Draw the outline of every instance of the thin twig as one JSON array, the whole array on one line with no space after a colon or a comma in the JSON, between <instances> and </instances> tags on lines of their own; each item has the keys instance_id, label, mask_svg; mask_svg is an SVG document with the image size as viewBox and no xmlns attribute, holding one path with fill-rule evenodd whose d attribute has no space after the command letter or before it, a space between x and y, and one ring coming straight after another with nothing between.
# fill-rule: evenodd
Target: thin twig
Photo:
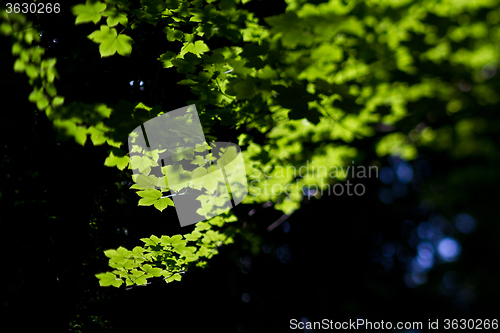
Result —
<instances>
[{"instance_id":1,"label":"thin twig","mask_svg":"<svg viewBox=\"0 0 500 333\"><path fill-rule=\"evenodd\" d=\"M289 213L291 214L283 214L280 218L270 225L267 229L268 231L272 231L274 229L282 223L294 213L294 212Z\"/></svg>"}]
</instances>

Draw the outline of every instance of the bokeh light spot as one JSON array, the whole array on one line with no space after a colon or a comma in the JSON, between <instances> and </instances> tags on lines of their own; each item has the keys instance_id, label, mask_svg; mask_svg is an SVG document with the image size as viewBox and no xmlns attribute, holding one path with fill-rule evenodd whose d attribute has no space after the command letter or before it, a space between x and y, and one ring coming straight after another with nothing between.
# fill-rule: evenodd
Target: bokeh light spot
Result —
<instances>
[{"instance_id":1,"label":"bokeh light spot","mask_svg":"<svg viewBox=\"0 0 500 333\"><path fill-rule=\"evenodd\" d=\"M431 239L434 235L434 228L428 223L422 223L417 227L418 236L423 239Z\"/></svg>"},{"instance_id":2,"label":"bokeh light spot","mask_svg":"<svg viewBox=\"0 0 500 333\"><path fill-rule=\"evenodd\" d=\"M394 179L394 175L393 171L389 168L387 167L385 167L381 169L379 179L385 184L390 184L392 183Z\"/></svg>"},{"instance_id":3,"label":"bokeh light spot","mask_svg":"<svg viewBox=\"0 0 500 333\"><path fill-rule=\"evenodd\" d=\"M455 220L455 225L457 229L461 232L465 234L468 234L475 230L476 225L476 221L475 220L471 215L464 213L458 215Z\"/></svg>"},{"instance_id":4,"label":"bokeh light spot","mask_svg":"<svg viewBox=\"0 0 500 333\"><path fill-rule=\"evenodd\" d=\"M405 162L401 162L397 165L396 169L397 179L403 183L410 183L413 178L413 171L412 167Z\"/></svg>"},{"instance_id":5,"label":"bokeh light spot","mask_svg":"<svg viewBox=\"0 0 500 333\"><path fill-rule=\"evenodd\" d=\"M450 237L446 237L439 242L438 247L438 252L441 257L442 258L446 261L447 261L451 262L456 260L460 254L461 250L461 247L459 243L454 239Z\"/></svg>"}]
</instances>

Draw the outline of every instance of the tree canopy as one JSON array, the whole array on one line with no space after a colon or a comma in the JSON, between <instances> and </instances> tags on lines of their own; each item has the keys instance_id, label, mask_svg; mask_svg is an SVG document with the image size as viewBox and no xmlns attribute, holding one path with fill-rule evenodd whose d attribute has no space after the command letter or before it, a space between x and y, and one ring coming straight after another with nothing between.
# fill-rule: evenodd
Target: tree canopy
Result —
<instances>
[{"instance_id":1,"label":"tree canopy","mask_svg":"<svg viewBox=\"0 0 500 333\"><path fill-rule=\"evenodd\" d=\"M162 280L167 293L192 275L225 272L222 266L235 261L243 274L249 273L252 260L270 254L291 277L291 281L303 281L301 300L321 299L311 312L304 306L297 315L307 320L329 314L325 309L336 308L342 317L382 317L385 310L373 309L369 295L391 299L385 311L397 308L399 292L421 300L416 291L424 290L439 303L450 307L441 314L491 314L498 295L497 273L493 274L491 257L499 252L495 209L500 153L498 146L498 68L500 57L500 6L498 1L375 0L327 1L288 0L271 3L244 0L144 1L88 0L61 3L60 12L30 14L1 12L3 90L9 105L2 135L4 180L1 195L4 206L15 213L19 222L4 220L11 227L5 252L27 258L39 246L55 268L45 268L61 283L81 283L70 297L76 308L63 315L73 331L122 327L116 320L97 315L99 306L112 303L117 291L102 291L92 285L119 287L126 293L145 285L151 290ZM143 123L169 111L195 104L207 140L232 142L241 146L249 188L248 196L232 210L189 227L179 228L169 188L155 189L156 176L148 174L154 162L131 155L127 142L129 134ZM365 294L340 293L338 305L329 304L335 295L327 286L345 280L357 262L363 268L353 269L352 278ZM37 279L40 262L22 267L10 276L11 295L21 292L24 278ZM275 318L268 314L261 320L283 331L294 314L281 313ZM260 325L242 316L227 326L253 331ZM133 175L132 158L146 171L142 178ZM17 309L10 295L4 306ZM274 262L262 260L261 271ZM252 293L247 292L242 299L248 304ZM283 239L300 229L292 241ZM266 293L255 291L261 303ZM213 257L224 251L226 260ZM255 281L266 281L264 272ZM420 319L431 318L429 310ZM200 270L213 262L215 267ZM9 266L19 259L9 258ZM394 314L407 319L402 311ZM106 299L93 295L105 293Z\"/></svg>"}]
</instances>

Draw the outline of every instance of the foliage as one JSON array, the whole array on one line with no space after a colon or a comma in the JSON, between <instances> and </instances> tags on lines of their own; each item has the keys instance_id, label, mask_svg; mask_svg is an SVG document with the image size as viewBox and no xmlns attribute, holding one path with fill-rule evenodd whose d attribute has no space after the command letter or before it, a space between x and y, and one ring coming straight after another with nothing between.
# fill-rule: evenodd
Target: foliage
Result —
<instances>
[{"instance_id":1,"label":"foliage","mask_svg":"<svg viewBox=\"0 0 500 333\"><path fill-rule=\"evenodd\" d=\"M328 176L330 170L363 159L363 153L354 148L354 142L368 138L375 141L377 156L398 155L409 160L415 158L420 147L447 150L453 146L452 141L474 137L476 104L486 107L498 104L490 73L499 66L500 12L497 1L450 2L429 0L413 1L331 1L314 4L299 0L288 0L286 12L263 20L245 8L246 1L231 0L215 1L141 0L140 5L127 1L88 1L72 8L76 24L96 25L96 30L88 35L102 58L122 56L129 57L144 46L139 38L133 39L132 34L149 24L162 32L173 48L155 55L165 71L175 71L184 77L177 84L189 87L196 99L185 101L198 107L203 128L210 129L217 123L240 130L239 142L242 147L251 190L244 203L274 202L276 208L289 215L299 208L304 197L304 188L311 186L323 187L336 180ZM0 27L3 34L12 36L12 54L16 56L14 71L26 73L33 88L29 98L53 123L62 138L70 137L83 146L89 137L94 146L107 144L110 149L103 165L125 171L130 169L130 155L122 149L129 133L138 125L163 113L162 107L124 100L110 106L97 100L90 104L77 101L66 103L64 97L58 95L54 82L58 77L55 58L44 59L44 49L37 46L39 35L35 28L12 34L10 24L26 25L23 15L11 15ZM196 225L195 232L185 235L144 238L145 246L128 250L121 248L105 252L114 271L97 275L102 286L144 285L149 278L162 276L167 282L179 279L188 266L212 255L219 244L231 242L236 229L225 224L236 220L235 215L224 215ZM138 205L152 206L161 211L174 204L159 191L150 188L155 179L143 178L131 187L140 195ZM329 171L324 174L309 172L299 178L290 173L277 177L277 171L303 167L308 162ZM449 153L466 155L473 154L479 144ZM430 99L437 109L431 111L422 107L422 102ZM290 188L289 193L268 191L276 185ZM453 127L439 127L442 119L453 120ZM215 140L218 133L208 132L206 136ZM422 125L418 122L425 117L430 120Z\"/></svg>"},{"instance_id":2,"label":"foliage","mask_svg":"<svg viewBox=\"0 0 500 333\"><path fill-rule=\"evenodd\" d=\"M126 286L147 284L147 279L162 276L167 283L175 280L180 281L183 274L187 271L187 267L195 265L201 267L206 263L201 259L208 259L217 252L217 248L223 243L228 244L233 242L234 228L227 228L222 232L211 229L237 219L233 216L225 217L218 216L207 222L199 222L191 233L183 235L165 236L158 237L153 235L149 238L140 239L145 243L144 247L136 246L130 251L122 247L115 250L108 250L103 253L109 258L109 266L116 270L110 272L97 274L101 286L111 286L120 287L124 279ZM193 245L188 247L188 242Z\"/></svg>"}]
</instances>

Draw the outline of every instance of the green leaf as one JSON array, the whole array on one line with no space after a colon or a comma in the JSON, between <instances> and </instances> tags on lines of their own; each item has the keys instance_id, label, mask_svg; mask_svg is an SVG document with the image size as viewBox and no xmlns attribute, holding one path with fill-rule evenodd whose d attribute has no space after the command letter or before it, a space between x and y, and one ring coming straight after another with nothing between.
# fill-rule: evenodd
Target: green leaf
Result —
<instances>
[{"instance_id":1,"label":"green leaf","mask_svg":"<svg viewBox=\"0 0 500 333\"><path fill-rule=\"evenodd\" d=\"M64 101L64 97L57 96L53 99L52 103L54 107L63 105Z\"/></svg>"},{"instance_id":2,"label":"green leaf","mask_svg":"<svg viewBox=\"0 0 500 333\"><path fill-rule=\"evenodd\" d=\"M74 134L75 140L77 143L83 146L85 145L87 138L87 128L80 126L76 126Z\"/></svg>"},{"instance_id":3,"label":"green leaf","mask_svg":"<svg viewBox=\"0 0 500 333\"><path fill-rule=\"evenodd\" d=\"M208 230L206 233L206 237L207 237L212 241L220 241L224 239L224 236L218 232L217 232L213 230Z\"/></svg>"},{"instance_id":4,"label":"green leaf","mask_svg":"<svg viewBox=\"0 0 500 333\"><path fill-rule=\"evenodd\" d=\"M145 170L151 167L159 166L158 165L158 154L154 152L145 152L144 154L140 155L136 155L132 156L131 161L131 163L133 167L133 169L137 169L139 172L144 173Z\"/></svg>"},{"instance_id":5,"label":"green leaf","mask_svg":"<svg viewBox=\"0 0 500 333\"><path fill-rule=\"evenodd\" d=\"M231 222L236 222L238 221L238 217L237 219L236 215L232 215L229 217L224 219L224 220L226 223Z\"/></svg>"},{"instance_id":6,"label":"green leaf","mask_svg":"<svg viewBox=\"0 0 500 333\"><path fill-rule=\"evenodd\" d=\"M175 273L175 274L165 279L166 283L168 283L172 282L176 280L177 281L181 281L182 276L178 273Z\"/></svg>"},{"instance_id":7,"label":"green leaf","mask_svg":"<svg viewBox=\"0 0 500 333\"><path fill-rule=\"evenodd\" d=\"M177 71L180 73L191 73L196 71L196 67L194 67L202 61L198 58L192 53L188 53L184 55L184 58L180 58L172 60L171 62L174 66L178 67Z\"/></svg>"},{"instance_id":8,"label":"green leaf","mask_svg":"<svg viewBox=\"0 0 500 333\"><path fill-rule=\"evenodd\" d=\"M173 161L176 162L177 162L183 159L190 160L194 158L194 151L190 149L188 150L187 150L179 152L172 156Z\"/></svg>"},{"instance_id":9,"label":"green leaf","mask_svg":"<svg viewBox=\"0 0 500 333\"><path fill-rule=\"evenodd\" d=\"M152 238L141 238L140 240L144 242L146 244L144 245L150 246L154 246L158 245L158 241L157 243L156 241L151 239Z\"/></svg>"},{"instance_id":10,"label":"green leaf","mask_svg":"<svg viewBox=\"0 0 500 333\"><path fill-rule=\"evenodd\" d=\"M176 54L170 51L166 51L165 53L160 56L159 60L163 62L163 67L165 68L169 68L173 66L172 61L173 60L175 59L176 55Z\"/></svg>"},{"instance_id":11,"label":"green leaf","mask_svg":"<svg viewBox=\"0 0 500 333\"><path fill-rule=\"evenodd\" d=\"M174 29L171 29L167 27L163 29L163 32L165 32L167 36L167 40L172 42L173 41L178 40L182 40L182 39L184 35L182 31Z\"/></svg>"},{"instance_id":12,"label":"green leaf","mask_svg":"<svg viewBox=\"0 0 500 333\"><path fill-rule=\"evenodd\" d=\"M376 148L376 152L378 156L384 156L390 154L394 156L399 156L406 160L410 160L414 159L417 155L417 150L415 146L411 144L411 141L402 133L392 133L383 137L379 142Z\"/></svg>"},{"instance_id":13,"label":"green leaf","mask_svg":"<svg viewBox=\"0 0 500 333\"><path fill-rule=\"evenodd\" d=\"M133 276L131 278L134 283L138 285L143 285L147 284L147 275L145 272L136 270L137 269L132 269L131 272Z\"/></svg>"},{"instance_id":14,"label":"green leaf","mask_svg":"<svg viewBox=\"0 0 500 333\"><path fill-rule=\"evenodd\" d=\"M14 71L17 72L21 72L25 70L25 62L21 59L17 59L14 64Z\"/></svg>"},{"instance_id":15,"label":"green leaf","mask_svg":"<svg viewBox=\"0 0 500 333\"><path fill-rule=\"evenodd\" d=\"M138 205L143 206L147 206L155 204L155 202L162 196L161 191L150 189L147 190L138 192L136 193L144 199L139 200L139 201Z\"/></svg>"},{"instance_id":16,"label":"green leaf","mask_svg":"<svg viewBox=\"0 0 500 333\"><path fill-rule=\"evenodd\" d=\"M214 193L217 188L219 181L223 181L224 180L220 178L219 173L213 172L212 172L207 174L207 175L203 177L203 187L210 193Z\"/></svg>"},{"instance_id":17,"label":"green leaf","mask_svg":"<svg viewBox=\"0 0 500 333\"><path fill-rule=\"evenodd\" d=\"M142 198L144 199L140 199L138 203L139 206L149 206L154 204L158 199L150 198Z\"/></svg>"},{"instance_id":18,"label":"green leaf","mask_svg":"<svg viewBox=\"0 0 500 333\"><path fill-rule=\"evenodd\" d=\"M198 231L209 230L211 227L209 223L205 222L200 222L196 224L196 226L195 230Z\"/></svg>"},{"instance_id":19,"label":"green leaf","mask_svg":"<svg viewBox=\"0 0 500 333\"><path fill-rule=\"evenodd\" d=\"M155 202L154 205L158 210L162 211L168 207L169 206L174 206L174 205L173 201L169 198L161 198Z\"/></svg>"},{"instance_id":20,"label":"green leaf","mask_svg":"<svg viewBox=\"0 0 500 333\"><path fill-rule=\"evenodd\" d=\"M247 77L244 81L239 82L234 85L234 89L236 93L236 97L239 99L251 99L256 93L256 79L251 77Z\"/></svg>"},{"instance_id":21,"label":"green leaf","mask_svg":"<svg viewBox=\"0 0 500 333\"><path fill-rule=\"evenodd\" d=\"M103 14L101 14L106 8L106 4L99 2L94 2L87 0L85 5L83 4L78 4L72 8L72 13L77 16L75 22L75 24L87 23L93 21L96 25L100 20Z\"/></svg>"},{"instance_id":22,"label":"green leaf","mask_svg":"<svg viewBox=\"0 0 500 333\"><path fill-rule=\"evenodd\" d=\"M145 251L144 248L140 247L141 246L137 246L132 249L133 254L137 255L138 256L142 256L142 255L144 252Z\"/></svg>"},{"instance_id":23,"label":"green leaf","mask_svg":"<svg viewBox=\"0 0 500 333\"><path fill-rule=\"evenodd\" d=\"M188 256L193 254L196 252L196 248L194 247L186 247L185 244L179 244L173 246L175 252L184 256Z\"/></svg>"},{"instance_id":24,"label":"green leaf","mask_svg":"<svg viewBox=\"0 0 500 333\"><path fill-rule=\"evenodd\" d=\"M186 244L186 240L185 242L182 238L184 237L181 235L175 235L171 237L167 236L162 236L160 240L162 245L167 246L171 246L181 244Z\"/></svg>"},{"instance_id":25,"label":"green leaf","mask_svg":"<svg viewBox=\"0 0 500 333\"><path fill-rule=\"evenodd\" d=\"M119 278L114 274L110 272L98 274L94 275L99 279L99 281L100 286L109 286L120 287L123 282L123 280Z\"/></svg>"},{"instance_id":26,"label":"green leaf","mask_svg":"<svg viewBox=\"0 0 500 333\"><path fill-rule=\"evenodd\" d=\"M128 22L128 19L126 15L115 10L108 10L103 13L104 16L108 16L106 22L109 27L113 27L117 25L117 24L121 24L123 26L127 26Z\"/></svg>"},{"instance_id":27,"label":"green leaf","mask_svg":"<svg viewBox=\"0 0 500 333\"><path fill-rule=\"evenodd\" d=\"M193 160L192 160L191 164L202 166L208 163L203 156L198 155L197 154Z\"/></svg>"},{"instance_id":28,"label":"green leaf","mask_svg":"<svg viewBox=\"0 0 500 333\"><path fill-rule=\"evenodd\" d=\"M117 53L123 56L127 56L131 54L133 40L129 36L122 34L118 35L115 28L110 28L106 25L101 25L100 30L96 30L87 37L95 42L100 44L99 49L101 57L106 57L111 56Z\"/></svg>"},{"instance_id":29,"label":"green leaf","mask_svg":"<svg viewBox=\"0 0 500 333\"><path fill-rule=\"evenodd\" d=\"M36 103L38 109L40 110L44 110L49 104L49 100L44 96L42 96Z\"/></svg>"},{"instance_id":30,"label":"green leaf","mask_svg":"<svg viewBox=\"0 0 500 333\"><path fill-rule=\"evenodd\" d=\"M197 255L200 257L207 257L212 254L212 249L205 245L202 245L197 252Z\"/></svg>"},{"instance_id":31,"label":"green leaf","mask_svg":"<svg viewBox=\"0 0 500 333\"><path fill-rule=\"evenodd\" d=\"M131 253L125 248L120 246L117 250L112 249L104 251L104 253L107 257L111 258L115 258L117 257L122 258L127 256Z\"/></svg>"},{"instance_id":32,"label":"green leaf","mask_svg":"<svg viewBox=\"0 0 500 333\"><path fill-rule=\"evenodd\" d=\"M216 216L208 221L211 225L215 225L221 227L225 224L225 220L220 216Z\"/></svg>"},{"instance_id":33,"label":"green leaf","mask_svg":"<svg viewBox=\"0 0 500 333\"><path fill-rule=\"evenodd\" d=\"M91 139L92 143L96 146L104 144L106 142L106 138L105 133L101 131L94 127L90 127L88 130L88 131L91 135Z\"/></svg>"},{"instance_id":34,"label":"green leaf","mask_svg":"<svg viewBox=\"0 0 500 333\"><path fill-rule=\"evenodd\" d=\"M194 241L198 240L201 236L202 235L201 233L197 231L193 231L192 233L184 235L185 239L189 241Z\"/></svg>"},{"instance_id":35,"label":"green leaf","mask_svg":"<svg viewBox=\"0 0 500 333\"><path fill-rule=\"evenodd\" d=\"M159 182L159 178L158 178L153 175L146 176L142 174L140 174L134 179L136 184L135 184L130 187L132 189L155 189Z\"/></svg>"},{"instance_id":36,"label":"green leaf","mask_svg":"<svg viewBox=\"0 0 500 333\"><path fill-rule=\"evenodd\" d=\"M159 238L155 235L151 235L150 238L152 240L158 244L160 242L160 238Z\"/></svg>"},{"instance_id":37,"label":"green leaf","mask_svg":"<svg viewBox=\"0 0 500 333\"><path fill-rule=\"evenodd\" d=\"M137 192L137 194L143 198L151 198L158 199L162 196L161 191L160 191L153 189L148 189L146 190Z\"/></svg>"},{"instance_id":38,"label":"green leaf","mask_svg":"<svg viewBox=\"0 0 500 333\"><path fill-rule=\"evenodd\" d=\"M203 41L199 40L193 43L191 42L185 42L183 48L180 53L180 57L181 56L189 52L193 53L199 57L204 53L210 50L206 44Z\"/></svg>"},{"instance_id":39,"label":"green leaf","mask_svg":"<svg viewBox=\"0 0 500 333\"><path fill-rule=\"evenodd\" d=\"M107 166L111 167L116 166L118 169L123 170L126 168L129 163L130 160L128 156L124 156L120 157L116 156L115 155L113 151L111 151L109 156L105 159L104 165Z\"/></svg>"},{"instance_id":40,"label":"green leaf","mask_svg":"<svg viewBox=\"0 0 500 333\"><path fill-rule=\"evenodd\" d=\"M147 274L153 277L160 276L161 276L162 269L160 268L154 268L150 265L146 264L147 265L143 265L141 268L144 272L149 273Z\"/></svg>"}]
</instances>

